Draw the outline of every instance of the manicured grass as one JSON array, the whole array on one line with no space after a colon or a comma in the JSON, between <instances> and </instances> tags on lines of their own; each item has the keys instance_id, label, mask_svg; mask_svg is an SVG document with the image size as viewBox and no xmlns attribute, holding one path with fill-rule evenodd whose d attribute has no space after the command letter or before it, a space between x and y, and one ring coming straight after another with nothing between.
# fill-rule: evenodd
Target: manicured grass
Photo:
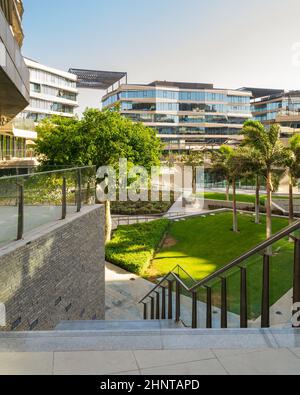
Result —
<instances>
[{"instance_id":1,"label":"manicured grass","mask_svg":"<svg viewBox=\"0 0 300 395\"><path fill-rule=\"evenodd\" d=\"M222 200L226 201L227 200L226 195L225 193L209 192L205 192L204 195L205 199L212 200ZM243 203L251 203L255 204L255 195L239 194L237 194L237 201ZM260 201L261 205L264 205L265 203L266 196L262 195L261 194ZM233 198L233 197L232 193L229 196L231 202ZM199 196L203 196L203 194L199 194Z\"/></svg>"},{"instance_id":2,"label":"manicured grass","mask_svg":"<svg viewBox=\"0 0 300 395\"><path fill-rule=\"evenodd\" d=\"M225 213L214 216L200 217L178 222L172 222L169 228L169 234L170 238L168 246L162 248L153 262L148 272L149 277L160 277L166 274L178 264L197 280L201 280L265 240L265 217L262 217L262 225L255 225L252 215L239 215L239 227L240 231L237 235L231 231L232 225L232 213ZM292 288L293 258L293 244L286 239L277 243L273 248L274 255L271 259L271 304L273 304L282 296ZM248 288L249 318L254 318L260 316L261 304L262 262L262 255L257 255L247 261L248 273ZM239 313L240 276L238 270L234 270L228 280L228 290L229 308L231 312ZM285 218L273 218L273 233L277 232L289 224ZM220 295L219 282L213 287L214 305L220 306ZM204 298L204 294L199 294L199 299Z\"/></svg>"},{"instance_id":3,"label":"manicured grass","mask_svg":"<svg viewBox=\"0 0 300 395\"><path fill-rule=\"evenodd\" d=\"M166 219L163 219L147 223L125 226L120 226L114 234L111 242L106 245L106 259L110 262L115 264L131 272L141 275L143 275L161 242L170 222Z\"/></svg>"}]
</instances>

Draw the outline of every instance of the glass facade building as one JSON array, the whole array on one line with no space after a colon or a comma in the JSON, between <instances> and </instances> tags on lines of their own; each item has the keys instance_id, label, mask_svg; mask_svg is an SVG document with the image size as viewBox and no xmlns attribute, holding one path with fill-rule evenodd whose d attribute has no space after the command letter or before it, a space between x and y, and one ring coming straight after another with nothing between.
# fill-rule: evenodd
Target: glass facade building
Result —
<instances>
[{"instance_id":1,"label":"glass facade building","mask_svg":"<svg viewBox=\"0 0 300 395\"><path fill-rule=\"evenodd\" d=\"M26 58L25 61L29 69L30 75L30 105L17 117L29 122L27 124L39 122L43 119L50 116L55 115L66 117L73 117L75 109L78 105L77 98L78 92L76 82L78 77L73 74L62 71L45 66Z\"/></svg>"},{"instance_id":2,"label":"glass facade building","mask_svg":"<svg viewBox=\"0 0 300 395\"><path fill-rule=\"evenodd\" d=\"M0 0L0 161L3 165L3 160L6 164L12 158L24 158L26 153L26 138L21 134L15 133L12 126L12 119L29 104L29 73L20 49L22 45L24 36L22 27L23 3L21 0Z\"/></svg>"},{"instance_id":3,"label":"glass facade building","mask_svg":"<svg viewBox=\"0 0 300 395\"><path fill-rule=\"evenodd\" d=\"M255 120L259 121L265 125L269 126L275 123L279 124L281 127L282 137L288 136L296 131L300 132L300 91L281 92L261 97L257 97L253 89L253 98L251 106L252 113Z\"/></svg>"},{"instance_id":4,"label":"glass facade building","mask_svg":"<svg viewBox=\"0 0 300 395\"><path fill-rule=\"evenodd\" d=\"M103 108L112 108L119 104L121 113L135 122L140 122L155 129L165 145L166 150L180 151L201 149L205 146L217 147L223 144L236 144L241 140L240 131L245 121L251 117L251 109L250 104L251 92L222 89L216 89L210 84L201 84L166 82L157 81L147 85L121 85L116 89L104 96L102 102Z\"/></svg>"}]
</instances>

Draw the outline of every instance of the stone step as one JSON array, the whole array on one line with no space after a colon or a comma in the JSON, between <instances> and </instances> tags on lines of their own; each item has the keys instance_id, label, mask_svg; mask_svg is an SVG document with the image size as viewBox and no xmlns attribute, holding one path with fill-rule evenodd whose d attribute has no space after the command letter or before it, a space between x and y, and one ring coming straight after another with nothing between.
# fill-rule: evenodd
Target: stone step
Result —
<instances>
[{"instance_id":1,"label":"stone step","mask_svg":"<svg viewBox=\"0 0 300 395\"><path fill-rule=\"evenodd\" d=\"M184 327L181 323L177 323L172 320L148 320L130 321L125 321L63 321L54 329L57 331L108 331L112 332L115 331L119 332L123 330L126 331L135 330L146 331L166 329L175 329Z\"/></svg>"},{"instance_id":2,"label":"stone step","mask_svg":"<svg viewBox=\"0 0 300 395\"><path fill-rule=\"evenodd\" d=\"M116 329L104 330L74 331L28 332L0 332L0 352L33 352L96 351L149 350L184 350L219 349L223 350L234 349L251 349L258 350L299 347L300 341L300 330L290 329L247 329L207 330L201 329L195 330L182 328L172 329L137 329L125 330L120 328Z\"/></svg>"}]
</instances>

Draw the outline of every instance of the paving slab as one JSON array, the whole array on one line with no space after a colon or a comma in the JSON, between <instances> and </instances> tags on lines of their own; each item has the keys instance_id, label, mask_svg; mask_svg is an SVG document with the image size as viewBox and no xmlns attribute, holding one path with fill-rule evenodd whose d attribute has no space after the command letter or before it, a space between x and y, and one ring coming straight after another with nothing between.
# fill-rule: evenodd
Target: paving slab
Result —
<instances>
[{"instance_id":1,"label":"paving slab","mask_svg":"<svg viewBox=\"0 0 300 395\"><path fill-rule=\"evenodd\" d=\"M300 375L300 359L287 349L274 350L260 351L237 356L219 358L219 360L228 373L234 375Z\"/></svg>"},{"instance_id":2,"label":"paving slab","mask_svg":"<svg viewBox=\"0 0 300 395\"><path fill-rule=\"evenodd\" d=\"M138 370L138 368L133 353L124 351L104 352L93 352L75 352L67 353L69 352L54 353L54 367L53 371L55 375L106 375L116 373L134 371Z\"/></svg>"},{"instance_id":3,"label":"paving slab","mask_svg":"<svg viewBox=\"0 0 300 395\"><path fill-rule=\"evenodd\" d=\"M52 375L53 371L53 352L45 353L22 353L18 353L0 353L0 375Z\"/></svg>"}]
</instances>

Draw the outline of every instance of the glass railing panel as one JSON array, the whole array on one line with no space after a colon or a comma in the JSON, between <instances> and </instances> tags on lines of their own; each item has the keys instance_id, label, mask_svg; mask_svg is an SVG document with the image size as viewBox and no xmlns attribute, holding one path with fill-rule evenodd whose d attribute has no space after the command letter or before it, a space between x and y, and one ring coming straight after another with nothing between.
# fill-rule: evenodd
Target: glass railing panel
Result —
<instances>
[{"instance_id":1,"label":"glass railing panel","mask_svg":"<svg viewBox=\"0 0 300 395\"><path fill-rule=\"evenodd\" d=\"M24 234L42 225L58 220L62 218L62 174L59 172L51 172L49 173L36 173L28 177L21 177L24 187Z\"/></svg>"},{"instance_id":2,"label":"glass railing panel","mask_svg":"<svg viewBox=\"0 0 300 395\"><path fill-rule=\"evenodd\" d=\"M294 257L294 241L288 237L286 237L279 241L272 246L272 254L270 258L270 325L278 327L283 326L291 326L292 313L293 285Z\"/></svg>"},{"instance_id":3,"label":"glass railing panel","mask_svg":"<svg viewBox=\"0 0 300 395\"><path fill-rule=\"evenodd\" d=\"M16 178L12 181L6 178L0 179L0 246L12 241L16 240L17 236L18 216L18 202L19 190Z\"/></svg>"}]
</instances>

